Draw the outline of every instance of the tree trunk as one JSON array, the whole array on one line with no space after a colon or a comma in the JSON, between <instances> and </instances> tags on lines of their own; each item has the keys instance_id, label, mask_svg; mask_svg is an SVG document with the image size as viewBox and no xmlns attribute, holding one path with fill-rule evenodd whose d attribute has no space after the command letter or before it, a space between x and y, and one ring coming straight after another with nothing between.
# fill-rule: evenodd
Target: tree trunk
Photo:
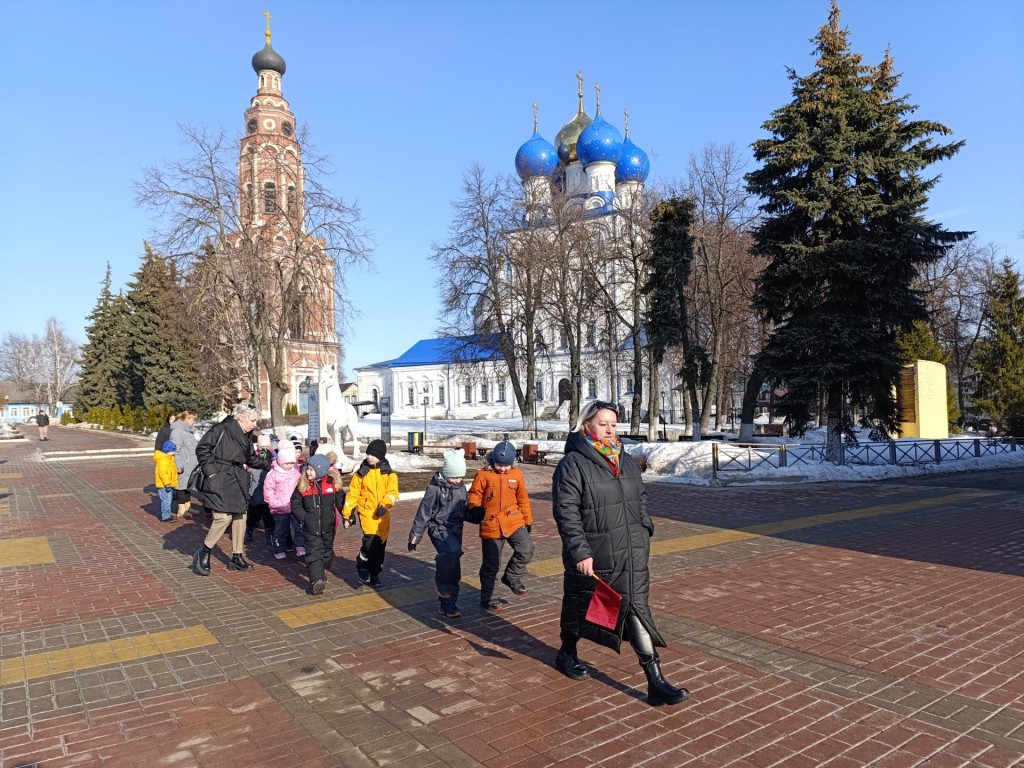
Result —
<instances>
[{"instance_id":1,"label":"tree trunk","mask_svg":"<svg viewBox=\"0 0 1024 768\"><path fill-rule=\"evenodd\" d=\"M738 438L740 442L751 442L753 438L753 422L757 399L766 378L765 370L761 364L756 362L747 381L744 393L741 414L741 424Z\"/></svg>"},{"instance_id":2,"label":"tree trunk","mask_svg":"<svg viewBox=\"0 0 1024 768\"><path fill-rule=\"evenodd\" d=\"M658 431L660 424L660 387L658 366L652 364L650 368L648 422L649 422L648 439L655 442L658 438Z\"/></svg>"}]
</instances>

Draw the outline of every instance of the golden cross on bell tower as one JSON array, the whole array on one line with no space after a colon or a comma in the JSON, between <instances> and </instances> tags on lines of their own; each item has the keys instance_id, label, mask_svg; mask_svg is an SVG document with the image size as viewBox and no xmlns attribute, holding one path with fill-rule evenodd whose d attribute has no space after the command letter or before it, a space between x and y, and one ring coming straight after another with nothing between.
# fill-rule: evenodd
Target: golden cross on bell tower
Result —
<instances>
[{"instance_id":1,"label":"golden cross on bell tower","mask_svg":"<svg viewBox=\"0 0 1024 768\"><path fill-rule=\"evenodd\" d=\"M270 24L272 17L268 9L263 15L266 17L266 28L265 30L266 44L269 45L271 44L271 29Z\"/></svg>"},{"instance_id":2,"label":"golden cross on bell tower","mask_svg":"<svg viewBox=\"0 0 1024 768\"><path fill-rule=\"evenodd\" d=\"M628 109L624 109L624 137L628 139L629 133L629 114Z\"/></svg>"},{"instance_id":3,"label":"golden cross on bell tower","mask_svg":"<svg viewBox=\"0 0 1024 768\"><path fill-rule=\"evenodd\" d=\"M538 128L538 123L539 109L538 105L535 100L532 105L533 110L534 124L534 132L537 132Z\"/></svg>"},{"instance_id":4,"label":"golden cross on bell tower","mask_svg":"<svg viewBox=\"0 0 1024 768\"><path fill-rule=\"evenodd\" d=\"M577 72L578 90L578 114L585 114L583 83L583 77L582 73L579 69Z\"/></svg>"},{"instance_id":5,"label":"golden cross on bell tower","mask_svg":"<svg viewBox=\"0 0 1024 768\"><path fill-rule=\"evenodd\" d=\"M596 104L596 114L600 114L600 85L595 82Z\"/></svg>"}]
</instances>

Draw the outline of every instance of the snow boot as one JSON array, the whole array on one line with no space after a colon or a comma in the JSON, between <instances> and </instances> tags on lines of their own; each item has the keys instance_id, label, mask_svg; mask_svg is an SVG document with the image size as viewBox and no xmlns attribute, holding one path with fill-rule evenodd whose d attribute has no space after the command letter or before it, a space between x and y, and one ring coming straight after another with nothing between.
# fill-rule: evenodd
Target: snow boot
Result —
<instances>
[{"instance_id":1,"label":"snow boot","mask_svg":"<svg viewBox=\"0 0 1024 768\"><path fill-rule=\"evenodd\" d=\"M228 570L250 571L254 570L254 566L246 560L243 554L239 553L234 553L228 563Z\"/></svg>"}]
</instances>

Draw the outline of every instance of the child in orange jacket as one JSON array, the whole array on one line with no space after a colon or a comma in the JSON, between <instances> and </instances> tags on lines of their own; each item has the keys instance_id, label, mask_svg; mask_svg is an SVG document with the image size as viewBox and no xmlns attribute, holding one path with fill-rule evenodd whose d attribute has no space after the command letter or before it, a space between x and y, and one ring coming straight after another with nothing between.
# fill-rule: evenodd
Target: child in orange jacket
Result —
<instances>
[{"instance_id":1,"label":"child in orange jacket","mask_svg":"<svg viewBox=\"0 0 1024 768\"><path fill-rule=\"evenodd\" d=\"M524 595L528 592L522 580L535 551L531 534L533 518L523 475L514 465L516 456L514 446L506 440L495 446L489 456L490 466L477 473L468 494L467 522L479 522L482 547L482 562L479 575L481 586L481 608L492 611L500 611L503 600L493 598L494 585L505 540L512 546L513 554L506 566L501 582L517 595Z\"/></svg>"}]
</instances>

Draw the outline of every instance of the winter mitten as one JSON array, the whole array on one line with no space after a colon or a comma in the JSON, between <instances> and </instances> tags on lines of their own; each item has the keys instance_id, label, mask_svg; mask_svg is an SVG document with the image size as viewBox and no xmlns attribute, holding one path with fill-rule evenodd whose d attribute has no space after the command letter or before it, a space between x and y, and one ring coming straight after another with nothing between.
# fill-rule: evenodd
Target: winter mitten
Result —
<instances>
[{"instance_id":1,"label":"winter mitten","mask_svg":"<svg viewBox=\"0 0 1024 768\"><path fill-rule=\"evenodd\" d=\"M480 506L475 506L468 509L465 515L466 522L477 524L482 523L485 515L484 507Z\"/></svg>"},{"instance_id":2,"label":"winter mitten","mask_svg":"<svg viewBox=\"0 0 1024 768\"><path fill-rule=\"evenodd\" d=\"M420 539L421 538L410 532L408 543L407 545L410 552L416 551Z\"/></svg>"},{"instance_id":3,"label":"winter mitten","mask_svg":"<svg viewBox=\"0 0 1024 768\"><path fill-rule=\"evenodd\" d=\"M384 505L379 505L376 511L375 516L379 518L384 517L388 512Z\"/></svg>"}]
</instances>

